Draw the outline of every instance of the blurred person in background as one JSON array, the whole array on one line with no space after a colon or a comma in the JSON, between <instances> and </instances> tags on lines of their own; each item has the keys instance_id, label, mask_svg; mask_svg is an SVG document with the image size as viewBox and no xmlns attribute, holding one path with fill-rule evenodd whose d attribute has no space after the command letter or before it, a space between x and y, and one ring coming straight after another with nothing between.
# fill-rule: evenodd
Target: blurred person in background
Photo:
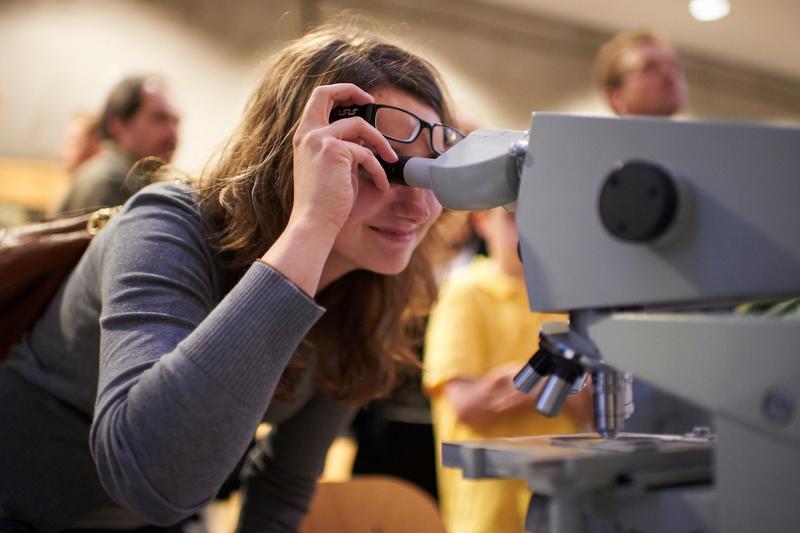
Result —
<instances>
[{"instance_id":1,"label":"blurred person in background","mask_svg":"<svg viewBox=\"0 0 800 533\"><path fill-rule=\"evenodd\" d=\"M687 84L680 62L674 49L664 38L653 33L642 31L632 31L617 34L600 48L595 59L595 74L597 83L603 92L610 107L619 116L641 115L663 117L671 117L684 107L687 96ZM691 403L678 397L667 393L637 378L633 386L635 412L625 423L625 431L642 433L683 434L690 431L695 427L708 427L712 424L710 414Z\"/></svg>"},{"instance_id":2,"label":"blurred person in background","mask_svg":"<svg viewBox=\"0 0 800 533\"><path fill-rule=\"evenodd\" d=\"M66 125L61 143L58 149L58 159L61 166L66 172L71 173L86 161L94 156L100 151L101 143L99 128L99 123L96 117L89 113L83 112L76 112L71 116Z\"/></svg>"},{"instance_id":3,"label":"blurred person in background","mask_svg":"<svg viewBox=\"0 0 800 533\"><path fill-rule=\"evenodd\" d=\"M680 112L686 103L687 87L684 73L675 51L665 39L651 32L635 31L619 33L601 46L595 58L595 76L610 108L618 115L643 115L668 117Z\"/></svg>"},{"instance_id":4,"label":"blurred person in background","mask_svg":"<svg viewBox=\"0 0 800 533\"><path fill-rule=\"evenodd\" d=\"M151 182L145 175L128 176L128 172L137 160L147 157L156 157L167 163L171 161L178 141L179 114L164 79L156 76L148 75L128 77L119 82L112 90L105 104L99 120L99 135L102 140L100 151L75 170L73 184L59 207L59 211L69 211L123 204L132 194Z\"/></svg>"},{"instance_id":5,"label":"blurred person in background","mask_svg":"<svg viewBox=\"0 0 800 533\"><path fill-rule=\"evenodd\" d=\"M441 467L441 443L447 441L453 442L517 436L570 434L587 429L591 418L591 396L588 389L569 397L561 414L551 419L535 411L537 394L525 395L513 385L513 377L538 349L540 325L550 321L567 321L566 315L531 312L517 248L519 238L513 214L501 208L471 213L474 228L487 244L489 257L477 256L466 266L453 272L444 283L428 323L423 364L423 387L431 400L434 430L437 444L439 501L446 529L454 533L522 533L531 493L524 480L506 479L463 479L461 470Z\"/></svg>"}]
</instances>

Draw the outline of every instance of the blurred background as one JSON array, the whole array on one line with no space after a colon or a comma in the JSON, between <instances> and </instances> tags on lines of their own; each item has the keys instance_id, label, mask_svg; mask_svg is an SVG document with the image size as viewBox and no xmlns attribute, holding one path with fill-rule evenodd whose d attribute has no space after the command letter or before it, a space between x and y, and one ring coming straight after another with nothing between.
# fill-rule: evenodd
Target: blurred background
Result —
<instances>
[{"instance_id":1,"label":"blurred background","mask_svg":"<svg viewBox=\"0 0 800 533\"><path fill-rule=\"evenodd\" d=\"M785 123L800 122L800 38L793 27L800 18L800 3L795 0L730 0L731 12L719 21L701 22L689 15L688 0L268 0L0 0L0 177L0 225L30 219L52 209L69 185L69 175L57 163L59 145L73 116L98 111L111 86L126 74L159 73L167 79L181 113L180 139L173 163L188 172L197 173L232 130L270 52L309 27L349 8L370 16L441 70L460 111L474 125L510 129L527 129L531 111L609 113L592 79L592 61L599 45L620 29L650 29L661 33L675 44L688 77L689 105L683 116Z\"/></svg>"}]
</instances>

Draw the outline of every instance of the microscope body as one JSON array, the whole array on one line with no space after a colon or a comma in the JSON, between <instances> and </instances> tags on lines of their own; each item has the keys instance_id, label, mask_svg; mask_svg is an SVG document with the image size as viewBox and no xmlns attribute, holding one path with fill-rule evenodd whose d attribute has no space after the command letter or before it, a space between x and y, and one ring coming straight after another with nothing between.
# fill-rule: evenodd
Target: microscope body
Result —
<instances>
[{"instance_id":1,"label":"microscope body","mask_svg":"<svg viewBox=\"0 0 800 533\"><path fill-rule=\"evenodd\" d=\"M510 204L516 209L522 259L532 310L570 312L570 329L552 337L562 353L592 375L596 390L611 387L620 398L603 404L605 392L595 390L595 408L610 410L596 417L601 436L622 436L627 405L625 379L629 372L711 411L714 420L716 439L659 439L659 446L622 454L626 441L619 437L615 446L586 435L587 449L556 456L532 441L530 446L497 442L444 444L444 463L462 468L466 477L524 477L536 495L528 518L542 530L565 532L592 531L592 512L641 531L800 531L800 512L793 501L800 490L800 319L744 315L730 312L735 304L757 299L800 295L800 129L739 123L722 123L642 118L608 118L535 113L528 133L479 130L451 150L424 178L446 207L471 208ZM496 174L485 178L499 182L488 203L458 186L459 148L469 151L469 142L498 147L483 159L492 159ZM550 522L535 519L543 508L549 510ZM458 199L449 203L448 190L459 190ZM504 155L498 138L508 140Z\"/></svg>"},{"instance_id":2,"label":"microscope body","mask_svg":"<svg viewBox=\"0 0 800 533\"><path fill-rule=\"evenodd\" d=\"M800 262L800 208L800 132L796 129L732 123L685 122L651 118L606 118L539 114L533 115L528 152L520 180L517 213L522 257L533 310L592 310L701 305L775 295L797 294ZM663 169L679 189L673 222L654 238L627 241L611 233L602 220L599 206L602 189L613 172L631 162L641 162Z\"/></svg>"}]
</instances>

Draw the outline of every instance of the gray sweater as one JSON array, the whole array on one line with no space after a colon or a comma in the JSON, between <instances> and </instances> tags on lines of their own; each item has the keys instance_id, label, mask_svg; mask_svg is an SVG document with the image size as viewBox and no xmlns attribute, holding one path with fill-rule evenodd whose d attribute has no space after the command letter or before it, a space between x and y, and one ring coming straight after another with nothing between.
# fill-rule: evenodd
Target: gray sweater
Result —
<instances>
[{"instance_id":1,"label":"gray sweater","mask_svg":"<svg viewBox=\"0 0 800 533\"><path fill-rule=\"evenodd\" d=\"M263 417L275 425L269 439L252 454L246 472L245 506L240 527L245 531L294 531L306 509L329 444L353 411L313 390L310 371L291 404L270 400L290 356L324 310L266 264L254 263L228 294L223 294L223 270L205 240L192 191L182 184L155 184L136 194L93 242L40 321L16 347L0 373L0 516L22 519L47 532L74 525L114 527L124 523L113 501L132 512L131 519L157 524L171 524L199 510L210 501L242 455Z\"/></svg>"}]
</instances>

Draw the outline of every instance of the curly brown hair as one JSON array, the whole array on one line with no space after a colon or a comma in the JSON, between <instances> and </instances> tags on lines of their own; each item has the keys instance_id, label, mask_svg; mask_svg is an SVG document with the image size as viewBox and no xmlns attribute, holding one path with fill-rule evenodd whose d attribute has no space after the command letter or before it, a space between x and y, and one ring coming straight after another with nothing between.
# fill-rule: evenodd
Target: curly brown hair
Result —
<instances>
[{"instance_id":1,"label":"curly brown hair","mask_svg":"<svg viewBox=\"0 0 800 533\"><path fill-rule=\"evenodd\" d=\"M216 162L207 167L200 179L201 209L210 223L210 240L231 270L233 282L272 245L286 227L293 202L293 159L292 140L306 103L315 87L342 82L352 83L367 91L384 87L399 88L431 106L446 123L452 118L438 74L429 63L356 24L337 20L290 42L276 54L246 106L243 118ZM310 357L317 357L316 385L337 399L362 402L390 391L403 366L418 364L415 349L421 329L419 321L431 304L436 292L431 266L431 254L436 245L435 227L415 251L405 271L392 277L358 269L333 283L318 295L316 300L328 310L321 320L315 325L285 371L278 388L279 397L289 397Z\"/></svg>"}]
</instances>

